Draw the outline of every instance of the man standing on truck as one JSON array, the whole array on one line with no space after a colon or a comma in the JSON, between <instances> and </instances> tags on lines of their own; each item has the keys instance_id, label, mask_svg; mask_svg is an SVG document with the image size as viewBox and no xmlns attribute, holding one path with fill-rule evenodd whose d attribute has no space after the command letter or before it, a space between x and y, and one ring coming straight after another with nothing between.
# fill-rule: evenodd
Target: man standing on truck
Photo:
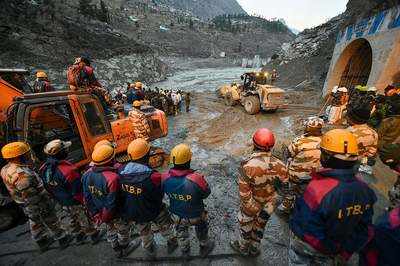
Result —
<instances>
[{"instance_id":1,"label":"man standing on truck","mask_svg":"<svg viewBox=\"0 0 400 266\"><path fill-rule=\"evenodd\" d=\"M254 152L248 160L244 161L239 169L240 174L239 179L240 211L238 215L238 219L240 228L240 235L239 240L235 240L230 242L231 247L237 252L244 256L249 256L257 257L260 253L260 246L264 231L266 225L275 208L277 193L274 184L277 179L282 182L286 182L287 171L285 165L278 159L272 156L271 150L275 144L275 138L273 132L266 128L261 128L254 133L253 138Z\"/></svg>"},{"instance_id":2,"label":"man standing on truck","mask_svg":"<svg viewBox=\"0 0 400 266\"><path fill-rule=\"evenodd\" d=\"M36 74L36 79L34 83L33 89L35 93L48 92L54 91L55 90L53 86L50 83L47 74L43 71L38 71Z\"/></svg>"},{"instance_id":3,"label":"man standing on truck","mask_svg":"<svg viewBox=\"0 0 400 266\"><path fill-rule=\"evenodd\" d=\"M305 131L303 135L297 138L291 143L287 149L287 159L289 183L289 190L287 195L285 195L282 203L278 208L280 212L290 214L294 205L295 198L301 196L304 192L304 190L310 181L310 173L318 170L321 168L320 159L320 154L321 154L319 146L321 141L322 133L322 127L324 126L324 122L321 118L315 117L309 117L305 124Z\"/></svg>"},{"instance_id":4,"label":"man standing on truck","mask_svg":"<svg viewBox=\"0 0 400 266\"><path fill-rule=\"evenodd\" d=\"M121 216L128 221L133 221L138 229L142 242L142 246L145 250L147 255L154 256L156 251L156 246L152 227L156 227L161 234L167 241L167 248L168 254L172 253L178 246L177 240L173 231L173 224L167 208L163 202L164 193L161 188L161 175L158 171L151 169L149 165L150 153L151 148L149 143L143 139L139 138L131 142L128 147L127 151L131 161L119 169L120 181L120 188Z\"/></svg>"},{"instance_id":5,"label":"man standing on truck","mask_svg":"<svg viewBox=\"0 0 400 266\"><path fill-rule=\"evenodd\" d=\"M117 195L119 188L119 179L118 170L115 166L114 160L115 156L115 150L113 146L107 145L100 145L92 152L92 158L93 166L84 174L82 179L84 200L89 213L94 221L97 225L106 224L107 232L107 240L111 245L117 258L128 256L133 250L139 246L140 242L136 241L130 242L130 224L121 219L117 206Z\"/></svg>"},{"instance_id":6,"label":"man standing on truck","mask_svg":"<svg viewBox=\"0 0 400 266\"><path fill-rule=\"evenodd\" d=\"M131 121L134 127L134 131L136 138L141 138L147 141L151 140L150 139L150 127L147 120L146 116L141 110L141 105L142 105L140 101L136 101L133 103L133 107L129 113L129 118Z\"/></svg>"},{"instance_id":7,"label":"man standing on truck","mask_svg":"<svg viewBox=\"0 0 400 266\"><path fill-rule=\"evenodd\" d=\"M179 144L172 149L171 154L171 162L173 166L170 170L162 175L162 187L164 192L168 195L170 203L169 209L176 224L176 230L180 247L183 256L188 256L190 252L190 242L189 227L195 226L196 235L200 244L200 255L203 257L207 256L213 249L215 245L214 241L209 239L209 229L207 213L203 201L210 195L211 191L207 182L203 175L192 170L190 166L192 157L192 152L189 146L185 144Z\"/></svg>"},{"instance_id":8,"label":"man standing on truck","mask_svg":"<svg viewBox=\"0 0 400 266\"><path fill-rule=\"evenodd\" d=\"M33 163L31 157L30 146L23 142L13 142L4 146L1 151L3 157L8 163L1 169L1 175L4 183L12 199L18 204L20 204L29 220L31 234L33 239L37 244L42 252L47 251L53 241L47 234L49 229L54 239L58 241L61 249L65 249L72 240L71 236L67 235L65 231L61 228L56 215L54 207L54 203L50 196L46 191L38 174L32 170Z\"/></svg>"},{"instance_id":9,"label":"man standing on truck","mask_svg":"<svg viewBox=\"0 0 400 266\"><path fill-rule=\"evenodd\" d=\"M104 88L100 83L95 76L93 68L89 59L85 57L80 57L75 59L74 65L68 67L67 76L68 84L71 90L75 91L83 89L95 95L99 98L102 105L106 112L110 112L109 108L113 106L112 98L108 90Z\"/></svg>"},{"instance_id":10,"label":"man standing on truck","mask_svg":"<svg viewBox=\"0 0 400 266\"><path fill-rule=\"evenodd\" d=\"M69 231L76 239L76 243L82 243L88 234L90 236L93 244L97 244L99 241L99 231L94 228L90 219L81 219L86 216L86 212L83 206L83 198L81 176L77 168L71 163L67 159L69 148L72 144L71 142L67 142L57 139L48 143L44 148L44 152L47 156L46 160L40 169L40 175L46 189L53 197L61 207L59 214L59 218L66 222Z\"/></svg>"}]
</instances>

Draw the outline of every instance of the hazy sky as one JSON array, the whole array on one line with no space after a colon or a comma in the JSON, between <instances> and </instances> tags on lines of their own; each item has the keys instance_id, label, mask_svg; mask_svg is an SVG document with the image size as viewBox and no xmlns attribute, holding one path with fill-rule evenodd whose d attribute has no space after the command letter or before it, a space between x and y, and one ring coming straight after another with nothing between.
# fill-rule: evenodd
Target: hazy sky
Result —
<instances>
[{"instance_id":1,"label":"hazy sky","mask_svg":"<svg viewBox=\"0 0 400 266\"><path fill-rule=\"evenodd\" d=\"M348 0L237 0L247 12L251 14L255 13L263 16L267 18L283 18L289 26L298 30L302 30L316 26L335 16L344 11Z\"/></svg>"}]
</instances>

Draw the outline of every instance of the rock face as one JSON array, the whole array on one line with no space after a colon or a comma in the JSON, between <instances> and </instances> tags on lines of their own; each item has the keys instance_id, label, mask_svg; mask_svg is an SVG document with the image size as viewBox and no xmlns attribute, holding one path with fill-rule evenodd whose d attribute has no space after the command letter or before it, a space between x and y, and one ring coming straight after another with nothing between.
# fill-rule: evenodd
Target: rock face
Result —
<instances>
[{"instance_id":1,"label":"rock face","mask_svg":"<svg viewBox=\"0 0 400 266\"><path fill-rule=\"evenodd\" d=\"M236 0L192 0L159 0L159 2L162 2L178 9L190 11L194 15L206 19L212 18L218 15L227 14L247 14L244 10Z\"/></svg>"},{"instance_id":2,"label":"rock face","mask_svg":"<svg viewBox=\"0 0 400 266\"><path fill-rule=\"evenodd\" d=\"M350 0L347 5L347 9L344 13L337 16L325 23L312 29L307 29L299 34L295 40L289 43L284 43L281 47L280 51L272 57L273 67L276 67L281 74L280 76L283 84L289 87L293 87L305 81L313 88L322 89L329 67L329 65L336 41L337 35L340 29L354 22L358 17L367 17L381 10L394 6L397 1L359 0Z\"/></svg>"},{"instance_id":3,"label":"rock face","mask_svg":"<svg viewBox=\"0 0 400 266\"><path fill-rule=\"evenodd\" d=\"M139 79L146 81L157 81L165 78L166 68L149 47L135 41L111 25L82 15L77 0L67 2L61 0L45 1L14 0L16 1L4 1L0 13L1 20L0 27L0 34L1 38L0 47L1 52L0 59L0 66L5 67L21 67L26 68L34 72L39 68L54 74L49 76L53 82L65 84L66 80L64 73L68 65L72 64L75 57L86 55L95 60L94 64L98 67L96 71L111 73L116 66L119 72L127 73L129 80L120 80L124 82ZM108 65L104 63L108 59L114 67L110 71L105 69ZM98 72L98 78L102 80L102 75ZM110 80L109 85L114 83Z\"/></svg>"}]
</instances>

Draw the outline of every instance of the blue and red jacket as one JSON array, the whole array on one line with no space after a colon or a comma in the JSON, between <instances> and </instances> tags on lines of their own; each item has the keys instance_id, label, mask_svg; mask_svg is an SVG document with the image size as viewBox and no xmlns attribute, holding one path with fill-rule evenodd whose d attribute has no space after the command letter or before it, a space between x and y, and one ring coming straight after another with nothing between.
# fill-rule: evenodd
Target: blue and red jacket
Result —
<instances>
[{"instance_id":1,"label":"blue and red jacket","mask_svg":"<svg viewBox=\"0 0 400 266\"><path fill-rule=\"evenodd\" d=\"M98 223L102 222L106 223L112 220L117 214L117 193L119 186L119 176L115 167L103 167L93 166L82 177L84 200L88 210Z\"/></svg>"},{"instance_id":2,"label":"blue and red jacket","mask_svg":"<svg viewBox=\"0 0 400 266\"><path fill-rule=\"evenodd\" d=\"M162 175L162 189L168 196L170 200L170 212L182 218L196 218L200 217L204 211L204 205L203 200L209 196L211 192L209 187L203 175L197 173L193 170L179 170L171 169Z\"/></svg>"},{"instance_id":3,"label":"blue and red jacket","mask_svg":"<svg viewBox=\"0 0 400 266\"><path fill-rule=\"evenodd\" d=\"M400 206L390 212L385 213L384 215L379 218L374 226L374 237L370 243L363 250L360 255L360 265L376 266L399 265L400 259Z\"/></svg>"},{"instance_id":4,"label":"blue and red jacket","mask_svg":"<svg viewBox=\"0 0 400 266\"><path fill-rule=\"evenodd\" d=\"M369 188L367 184L359 180L355 176L356 172L352 169L325 169L317 173L311 175L312 179L301 198L297 199L292 217L290 221L290 227L293 233L298 237L318 251L327 255L340 255L345 259L349 259L354 252L358 252L368 241L369 237L372 237L372 231L370 225L372 224L373 206L377 199L375 193Z\"/></svg>"},{"instance_id":5,"label":"blue and red jacket","mask_svg":"<svg viewBox=\"0 0 400 266\"><path fill-rule=\"evenodd\" d=\"M161 211L163 204L162 202L164 194L161 189L161 174L145 165L132 162L130 162L119 169L120 180L120 189L121 217L127 220L131 220L140 223L147 223L152 221L157 218Z\"/></svg>"},{"instance_id":6,"label":"blue and red jacket","mask_svg":"<svg viewBox=\"0 0 400 266\"><path fill-rule=\"evenodd\" d=\"M71 163L67 161L63 160L60 161L53 158L49 157L41 167L39 171L40 175L46 189L62 206L68 206L79 205L83 203L83 199L81 177L76 167Z\"/></svg>"}]
</instances>

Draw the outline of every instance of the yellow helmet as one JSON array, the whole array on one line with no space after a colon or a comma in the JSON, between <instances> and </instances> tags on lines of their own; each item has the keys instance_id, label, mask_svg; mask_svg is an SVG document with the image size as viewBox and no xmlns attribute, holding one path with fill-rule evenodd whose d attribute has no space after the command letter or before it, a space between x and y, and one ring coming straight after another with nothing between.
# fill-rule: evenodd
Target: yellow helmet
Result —
<instances>
[{"instance_id":1,"label":"yellow helmet","mask_svg":"<svg viewBox=\"0 0 400 266\"><path fill-rule=\"evenodd\" d=\"M92 160L94 164L99 166L104 165L110 162L114 159L115 155L115 152L114 147L107 145L100 145L93 151L92 156Z\"/></svg>"},{"instance_id":2,"label":"yellow helmet","mask_svg":"<svg viewBox=\"0 0 400 266\"><path fill-rule=\"evenodd\" d=\"M1 152L4 159L11 159L16 158L20 156L25 154L30 151L30 147L27 143L23 142L12 142L2 147Z\"/></svg>"},{"instance_id":3,"label":"yellow helmet","mask_svg":"<svg viewBox=\"0 0 400 266\"><path fill-rule=\"evenodd\" d=\"M343 160L352 161L357 160L357 156L359 151L358 148L358 143L356 137L350 132L344 129L335 129L331 130L323 135L320 146L321 148L329 153L332 153L336 157Z\"/></svg>"},{"instance_id":4,"label":"yellow helmet","mask_svg":"<svg viewBox=\"0 0 400 266\"><path fill-rule=\"evenodd\" d=\"M52 156L57 154L61 151L65 149L70 147L72 144L72 142L68 141L64 141L58 139L51 141L45 145L44 150L43 150L45 154Z\"/></svg>"},{"instance_id":5,"label":"yellow helmet","mask_svg":"<svg viewBox=\"0 0 400 266\"><path fill-rule=\"evenodd\" d=\"M43 71L39 71L36 73L36 77L39 78L48 78L47 74Z\"/></svg>"},{"instance_id":6,"label":"yellow helmet","mask_svg":"<svg viewBox=\"0 0 400 266\"><path fill-rule=\"evenodd\" d=\"M141 101L136 100L136 101L133 102L133 107L140 107L142 105Z\"/></svg>"},{"instance_id":7,"label":"yellow helmet","mask_svg":"<svg viewBox=\"0 0 400 266\"><path fill-rule=\"evenodd\" d=\"M140 89L144 86L143 85L142 83L138 81L138 82L135 83L135 88Z\"/></svg>"},{"instance_id":8,"label":"yellow helmet","mask_svg":"<svg viewBox=\"0 0 400 266\"><path fill-rule=\"evenodd\" d=\"M192 157L192 152L190 148L187 144L179 144L172 149L170 158L171 162L172 163L176 165L181 165L186 163L190 161Z\"/></svg>"},{"instance_id":9,"label":"yellow helmet","mask_svg":"<svg viewBox=\"0 0 400 266\"><path fill-rule=\"evenodd\" d=\"M111 147L115 148L115 143L112 142L106 139L105 140L101 140L95 144L94 148L92 149L95 150L100 146L105 145L107 145Z\"/></svg>"},{"instance_id":10,"label":"yellow helmet","mask_svg":"<svg viewBox=\"0 0 400 266\"><path fill-rule=\"evenodd\" d=\"M149 152L151 147L149 143L145 140L141 138L137 138L139 139L136 139L129 144L127 150L128 154L132 160L138 160L144 157Z\"/></svg>"}]
</instances>

